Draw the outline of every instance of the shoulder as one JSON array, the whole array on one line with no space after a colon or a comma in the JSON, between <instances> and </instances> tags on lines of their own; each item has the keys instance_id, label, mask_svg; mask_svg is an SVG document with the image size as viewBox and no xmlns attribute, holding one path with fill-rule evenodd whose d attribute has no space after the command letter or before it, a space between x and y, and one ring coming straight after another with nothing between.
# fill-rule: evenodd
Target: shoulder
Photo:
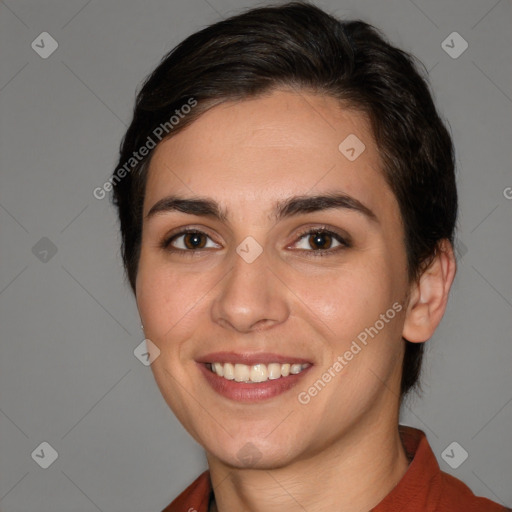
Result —
<instances>
[{"instance_id":1,"label":"shoulder","mask_svg":"<svg viewBox=\"0 0 512 512\"><path fill-rule=\"evenodd\" d=\"M396 486L373 511L378 512L389 512L399 510L403 512L416 512L420 511L431 512L506 512L508 509L486 498L476 496L464 482L441 470L435 456L424 432L415 428L399 425L399 432L405 451L410 462L409 467Z\"/></svg>"},{"instance_id":2,"label":"shoulder","mask_svg":"<svg viewBox=\"0 0 512 512\"><path fill-rule=\"evenodd\" d=\"M475 496L468 486L460 480L445 472L441 472L441 490L437 510L442 511L453 511L476 512L503 512L510 510L495 502L483 497Z\"/></svg>"},{"instance_id":3,"label":"shoulder","mask_svg":"<svg viewBox=\"0 0 512 512\"><path fill-rule=\"evenodd\" d=\"M209 471L205 471L164 509L162 512L207 512L211 493L211 484L209 475Z\"/></svg>"}]
</instances>

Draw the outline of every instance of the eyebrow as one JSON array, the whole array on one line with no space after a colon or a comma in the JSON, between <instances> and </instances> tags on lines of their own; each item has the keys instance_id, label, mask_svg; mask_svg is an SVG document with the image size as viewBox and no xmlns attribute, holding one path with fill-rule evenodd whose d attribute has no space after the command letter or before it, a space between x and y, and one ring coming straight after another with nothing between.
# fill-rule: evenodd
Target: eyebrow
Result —
<instances>
[{"instance_id":1,"label":"eyebrow","mask_svg":"<svg viewBox=\"0 0 512 512\"><path fill-rule=\"evenodd\" d=\"M344 209L358 212L370 220L378 223L378 218L372 210L353 197L344 193L332 193L323 195L305 196L294 196L276 203L272 212L271 217L277 222L283 219L303 214L333 209ZM200 197L194 198L185 198L173 195L162 198L154 204L146 215L146 220L156 215L176 211L193 215L209 217L224 222L228 222L228 212L212 199Z\"/></svg>"}]
</instances>

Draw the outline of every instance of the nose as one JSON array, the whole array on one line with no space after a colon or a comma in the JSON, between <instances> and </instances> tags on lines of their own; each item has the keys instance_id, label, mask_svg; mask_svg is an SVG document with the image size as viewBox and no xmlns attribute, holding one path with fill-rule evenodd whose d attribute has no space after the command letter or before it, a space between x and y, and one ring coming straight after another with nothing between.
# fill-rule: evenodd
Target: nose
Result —
<instances>
[{"instance_id":1,"label":"nose","mask_svg":"<svg viewBox=\"0 0 512 512\"><path fill-rule=\"evenodd\" d=\"M218 294L212 304L212 317L213 321L225 328L244 333L266 329L286 321L290 313L289 304L289 290L277 276L277 269L273 268L264 250L256 260L249 263L236 253L233 258L234 262L231 270L218 286Z\"/></svg>"}]
</instances>

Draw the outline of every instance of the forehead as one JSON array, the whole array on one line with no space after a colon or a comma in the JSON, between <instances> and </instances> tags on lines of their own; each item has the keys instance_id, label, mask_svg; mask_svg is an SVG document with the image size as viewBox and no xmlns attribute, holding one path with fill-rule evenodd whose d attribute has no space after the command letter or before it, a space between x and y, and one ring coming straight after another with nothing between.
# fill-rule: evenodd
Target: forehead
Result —
<instances>
[{"instance_id":1,"label":"forehead","mask_svg":"<svg viewBox=\"0 0 512 512\"><path fill-rule=\"evenodd\" d=\"M223 202L228 202L265 209L267 204L291 195L325 192L335 189L354 196L361 201L371 204L383 199L393 202L394 198L382 174L382 164L368 121L363 114L352 109L343 108L337 100L331 97L302 92L274 91L267 95L252 99L225 103L212 108L180 132L159 144L155 150L150 164L146 189L145 214L157 200L168 194L212 196Z\"/></svg>"}]
</instances>

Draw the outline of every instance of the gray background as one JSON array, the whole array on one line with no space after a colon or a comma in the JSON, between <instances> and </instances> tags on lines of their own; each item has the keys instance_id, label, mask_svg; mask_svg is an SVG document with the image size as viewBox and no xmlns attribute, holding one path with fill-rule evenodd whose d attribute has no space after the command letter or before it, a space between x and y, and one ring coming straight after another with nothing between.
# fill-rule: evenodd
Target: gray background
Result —
<instances>
[{"instance_id":1,"label":"gray background","mask_svg":"<svg viewBox=\"0 0 512 512\"><path fill-rule=\"evenodd\" d=\"M132 353L143 338L134 301L123 280L115 213L108 199L96 200L91 193L107 179L115 164L119 142L131 117L136 88L166 52L192 32L256 3L248 0L111 1L87 0L0 1L0 171L0 312L0 510L7 512L159 511L207 466L202 451L181 427L161 397L150 371ZM459 237L460 265L447 314L428 348L423 377L424 396L412 396L403 407L402 422L424 429L443 469L468 483L475 493L512 506L512 348L511 344L512 276L510 271L512 191L511 156L511 0L357 1L330 0L316 3L341 17L359 17L380 27L394 43L418 56L427 66L439 108L451 127L457 151L459 189L461 198ZM440 457L444 449L455 440L470 454L461 466L454 470ZM42 59L30 45L45 30L60 44L50 58ZM59 453L56 462L43 470L30 455L45 440ZM467 50L455 60L440 45L455 30L470 44Z\"/></svg>"}]
</instances>

